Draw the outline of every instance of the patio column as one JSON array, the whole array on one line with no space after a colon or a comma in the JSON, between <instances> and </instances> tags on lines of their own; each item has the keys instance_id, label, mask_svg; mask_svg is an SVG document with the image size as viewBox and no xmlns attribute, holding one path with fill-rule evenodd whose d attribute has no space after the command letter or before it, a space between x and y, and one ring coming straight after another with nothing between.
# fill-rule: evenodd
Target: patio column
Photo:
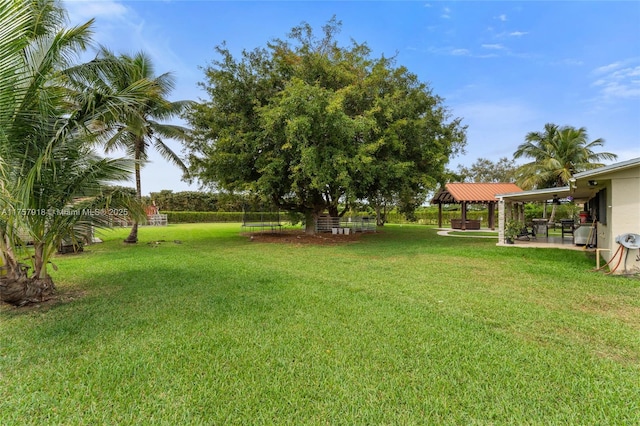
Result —
<instances>
[{"instance_id":1,"label":"patio column","mask_svg":"<svg viewBox=\"0 0 640 426\"><path fill-rule=\"evenodd\" d=\"M495 222L494 218L495 214L495 203L491 201L488 205L488 226L491 230L495 230Z\"/></svg>"},{"instance_id":2,"label":"patio column","mask_svg":"<svg viewBox=\"0 0 640 426\"><path fill-rule=\"evenodd\" d=\"M439 203L438 206L438 227L441 228L442 228L442 203Z\"/></svg>"},{"instance_id":3,"label":"patio column","mask_svg":"<svg viewBox=\"0 0 640 426\"><path fill-rule=\"evenodd\" d=\"M505 215L505 203L504 201L501 197L498 202L498 233L499 231L498 238L499 244L504 243Z\"/></svg>"}]
</instances>

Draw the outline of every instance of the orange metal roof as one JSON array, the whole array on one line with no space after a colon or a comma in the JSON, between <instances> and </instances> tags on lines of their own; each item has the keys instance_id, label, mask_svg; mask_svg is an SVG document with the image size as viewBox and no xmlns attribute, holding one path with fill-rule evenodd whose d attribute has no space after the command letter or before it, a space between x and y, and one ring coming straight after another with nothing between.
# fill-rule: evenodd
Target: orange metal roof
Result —
<instances>
[{"instance_id":1,"label":"orange metal roof","mask_svg":"<svg viewBox=\"0 0 640 426\"><path fill-rule=\"evenodd\" d=\"M513 183L448 183L436 193L432 201L433 204L446 204L467 202L476 203L481 203L498 202L494 195L499 194L519 192L523 190Z\"/></svg>"}]
</instances>

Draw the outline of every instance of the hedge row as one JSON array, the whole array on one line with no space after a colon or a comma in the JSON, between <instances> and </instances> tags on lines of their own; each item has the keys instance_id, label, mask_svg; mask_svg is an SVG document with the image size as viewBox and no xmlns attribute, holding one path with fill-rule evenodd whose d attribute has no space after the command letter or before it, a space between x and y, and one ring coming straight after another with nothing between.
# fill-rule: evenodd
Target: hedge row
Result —
<instances>
[{"instance_id":1,"label":"hedge row","mask_svg":"<svg viewBox=\"0 0 640 426\"><path fill-rule=\"evenodd\" d=\"M182 223L198 223L221 222L243 222L243 212L205 212L183 211L161 211L162 214L167 214L167 220L169 224Z\"/></svg>"},{"instance_id":2,"label":"hedge row","mask_svg":"<svg viewBox=\"0 0 640 426\"><path fill-rule=\"evenodd\" d=\"M247 221L254 222L268 222L275 221L278 213L263 213L257 212L249 213L247 217L244 212L202 212L162 211L160 212L167 215L168 223L197 223L220 222L243 222L243 216ZM388 212L386 216L387 223L416 223L428 225L438 225L438 213L437 209L425 209L416 211L415 215L416 221L408 221L402 214L395 212ZM481 226L485 227L488 226L488 210L480 211L471 210L467 212L467 219L476 220L481 220ZM460 211L445 211L442 212L442 218L443 226L449 226L451 219L458 219L462 216ZM556 220L567 217L572 217L572 211L564 205L558 208ZM527 209L527 220L537 217L542 217L542 212L540 207L540 211ZM287 222L290 220L284 212L280 212L280 222ZM497 210L495 221L497 225Z\"/></svg>"},{"instance_id":3,"label":"hedge row","mask_svg":"<svg viewBox=\"0 0 640 426\"><path fill-rule=\"evenodd\" d=\"M220 222L235 222L242 223L244 215L243 212L180 212L162 211L160 212L167 215L168 223L197 223ZM417 223L432 225L437 225L438 221L438 212L424 211L416 212ZM253 213L248 216L246 221L257 222L262 221L267 222L275 220L274 214L267 214L263 217L260 213ZM481 219L484 227L487 223L487 212L478 211L470 211L466 214L468 219ZM402 214L396 213L387 213L387 223L409 223ZM460 211L443 211L443 225L448 224L452 218L460 218ZM280 213L280 221L284 222L288 221L284 213Z\"/></svg>"},{"instance_id":4,"label":"hedge row","mask_svg":"<svg viewBox=\"0 0 640 426\"><path fill-rule=\"evenodd\" d=\"M415 213L416 221L412 222L408 221L401 213L391 212L386 214L387 223L416 223L428 225L438 225L438 213L437 209L435 211L429 210L416 211ZM488 226L488 212L486 211L468 211L466 217L470 220L481 220L481 226L485 227ZM457 219L461 218L461 211L442 211L442 222L443 226L449 226L451 219ZM497 224L497 211L496 213L496 222Z\"/></svg>"}]
</instances>

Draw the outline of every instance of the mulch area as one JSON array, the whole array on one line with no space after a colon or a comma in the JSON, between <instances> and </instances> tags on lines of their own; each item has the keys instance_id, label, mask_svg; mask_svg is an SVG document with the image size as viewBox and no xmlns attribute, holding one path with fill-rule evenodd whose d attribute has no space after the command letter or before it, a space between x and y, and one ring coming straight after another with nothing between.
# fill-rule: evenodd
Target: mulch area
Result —
<instances>
[{"instance_id":1,"label":"mulch area","mask_svg":"<svg viewBox=\"0 0 640 426\"><path fill-rule=\"evenodd\" d=\"M352 233L348 235L341 234L319 233L312 235L304 233L302 230L286 230L279 232L266 232L244 233L242 234L254 242L295 244L304 245L334 245L357 242L363 233Z\"/></svg>"}]
</instances>

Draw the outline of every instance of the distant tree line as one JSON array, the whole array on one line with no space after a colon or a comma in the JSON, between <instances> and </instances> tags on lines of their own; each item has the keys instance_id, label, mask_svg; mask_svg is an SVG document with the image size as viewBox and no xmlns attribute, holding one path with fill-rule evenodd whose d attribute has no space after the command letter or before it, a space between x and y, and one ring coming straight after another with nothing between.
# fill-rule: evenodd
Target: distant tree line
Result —
<instances>
[{"instance_id":1,"label":"distant tree line","mask_svg":"<svg viewBox=\"0 0 640 426\"><path fill-rule=\"evenodd\" d=\"M241 212L244 210L252 211L269 210L269 206L265 206L258 200L246 194L242 194L223 192L211 192L189 191L174 192L171 190L162 190L159 192L151 192L149 196L142 197L144 204L149 205L155 204L160 211L185 212Z\"/></svg>"}]
</instances>

